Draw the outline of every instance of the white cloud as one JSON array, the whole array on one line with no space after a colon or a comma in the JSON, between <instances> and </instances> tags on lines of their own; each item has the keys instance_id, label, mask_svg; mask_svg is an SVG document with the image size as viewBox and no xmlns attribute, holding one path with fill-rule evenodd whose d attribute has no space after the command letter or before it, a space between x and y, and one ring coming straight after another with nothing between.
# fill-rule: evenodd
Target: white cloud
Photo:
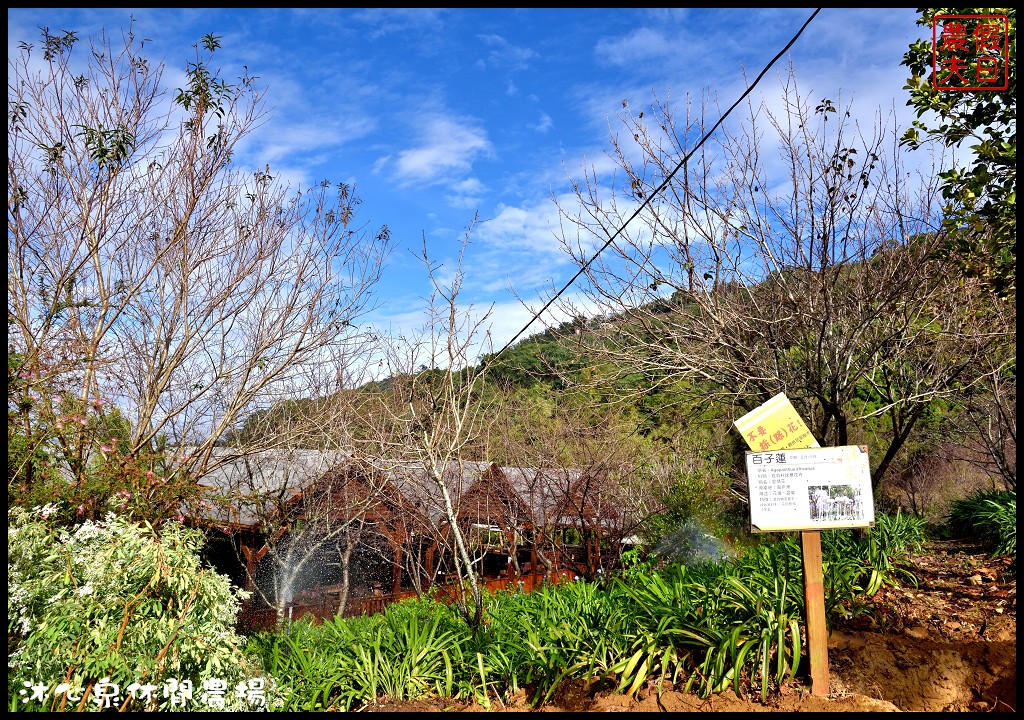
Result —
<instances>
[{"instance_id":1,"label":"white cloud","mask_svg":"<svg viewBox=\"0 0 1024 720\"><path fill-rule=\"evenodd\" d=\"M666 8L650 8L646 9L646 14L653 18L657 22L662 25L671 24L681 24L687 21L691 15L691 8Z\"/></svg>"},{"instance_id":2,"label":"white cloud","mask_svg":"<svg viewBox=\"0 0 1024 720\"><path fill-rule=\"evenodd\" d=\"M525 305L518 301L507 301L494 304L492 313L491 337L495 352L499 351L518 336L516 343L550 328L554 328L580 314L586 317L592 317L599 313L599 308L581 293L568 291L541 313L546 301L538 300Z\"/></svg>"},{"instance_id":3,"label":"white cloud","mask_svg":"<svg viewBox=\"0 0 1024 720\"><path fill-rule=\"evenodd\" d=\"M348 115L343 123L326 123L318 121L302 122L289 125L280 121L275 123L273 129L260 133L257 139L263 142L259 146L260 157L266 162L273 164L281 159L294 161L296 157L312 153L316 155L324 154L329 148L336 147L368 135L374 131L376 124L371 118Z\"/></svg>"},{"instance_id":4,"label":"white cloud","mask_svg":"<svg viewBox=\"0 0 1024 720\"><path fill-rule=\"evenodd\" d=\"M422 118L417 146L400 152L394 160L393 171L402 186L417 182L434 183L449 182L454 176L458 176L470 169L477 158L492 153L492 147L484 130L473 120L442 116Z\"/></svg>"},{"instance_id":5,"label":"white cloud","mask_svg":"<svg viewBox=\"0 0 1024 720\"><path fill-rule=\"evenodd\" d=\"M445 200L450 207L471 210L478 208L481 202L481 197L487 192L487 188L477 177L470 177L452 184L452 192L445 195Z\"/></svg>"},{"instance_id":6,"label":"white cloud","mask_svg":"<svg viewBox=\"0 0 1024 720\"><path fill-rule=\"evenodd\" d=\"M514 45L508 42L503 36L491 34L481 34L476 37L491 49L484 64L493 67L505 70L521 70L529 67L529 61L537 57L537 53L530 48Z\"/></svg>"},{"instance_id":7,"label":"white cloud","mask_svg":"<svg viewBox=\"0 0 1024 720\"><path fill-rule=\"evenodd\" d=\"M515 338L517 343L548 328L555 327L579 314L589 317L596 315L599 309L580 293L569 292L541 313L545 301L539 300L526 304L514 299L494 303L485 307L461 307L470 326L483 319L476 333L469 339L467 357L471 362L478 362L483 354L500 351ZM421 364L430 364L430 317L424 308L411 308L403 311L377 315L375 325L383 333L398 340L401 347L408 351L418 344L415 359L409 363L417 367ZM443 353L437 353L432 364L438 367L444 367ZM434 334L434 342L444 342L444 337ZM442 327L437 326L434 333L439 333Z\"/></svg>"},{"instance_id":8,"label":"white cloud","mask_svg":"<svg viewBox=\"0 0 1024 720\"><path fill-rule=\"evenodd\" d=\"M535 261L541 259L545 262L549 262L560 253L552 229L557 228L558 214L557 209L550 199L544 199L529 205L519 207L500 205L494 217L483 222L477 227L475 235L478 242L489 248L505 254L511 251L530 255Z\"/></svg>"},{"instance_id":9,"label":"white cloud","mask_svg":"<svg viewBox=\"0 0 1024 720\"><path fill-rule=\"evenodd\" d=\"M542 134L549 132L554 126L553 120L550 115L542 112L540 117L536 123L529 126L532 130Z\"/></svg>"},{"instance_id":10,"label":"white cloud","mask_svg":"<svg viewBox=\"0 0 1024 720\"><path fill-rule=\"evenodd\" d=\"M380 38L390 34L413 31L428 35L442 26L445 16L450 12L445 9L421 8L367 8L352 13L351 18L357 21L374 27L371 33L371 38Z\"/></svg>"},{"instance_id":11,"label":"white cloud","mask_svg":"<svg viewBox=\"0 0 1024 720\"><path fill-rule=\"evenodd\" d=\"M620 38L612 39L604 39L598 42L595 48L595 54L602 60L613 65L627 66L639 63L647 63L660 58L677 56L680 51L680 37L667 37L663 31L645 27L641 27Z\"/></svg>"}]
</instances>

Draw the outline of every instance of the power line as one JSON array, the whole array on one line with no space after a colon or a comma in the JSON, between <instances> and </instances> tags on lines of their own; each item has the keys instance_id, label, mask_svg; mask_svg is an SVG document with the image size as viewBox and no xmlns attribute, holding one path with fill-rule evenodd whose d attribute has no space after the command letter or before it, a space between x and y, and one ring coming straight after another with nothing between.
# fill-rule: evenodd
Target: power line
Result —
<instances>
[{"instance_id":1,"label":"power line","mask_svg":"<svg viewBox=\"0 0 1024 720\"><path fill-rule=\"evenodd\" d=\"M481 372L517 341L534 322L582 275L597 258L651 202L654 197L664 190L675 175L743 100L749 95L764 76L771 68L793 45L822 8L817 8L805 22L783 49L772 58L747 89L726 111L711 129L705 133L696 145L677 165L654 191L648 194L642 203L597 251L584 263L576 274L537 312L532 317L521 330L496 353L488 358L481 366Z\"/></svg>"}]
</instances>

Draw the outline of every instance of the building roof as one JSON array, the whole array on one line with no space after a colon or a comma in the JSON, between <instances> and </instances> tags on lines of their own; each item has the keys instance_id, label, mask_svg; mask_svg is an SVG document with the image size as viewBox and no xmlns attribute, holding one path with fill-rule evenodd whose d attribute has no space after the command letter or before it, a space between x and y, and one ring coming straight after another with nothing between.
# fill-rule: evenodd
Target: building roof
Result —
<instances>
[{"instance_id":1,"label":"building roof","mask_svg":"<svg viewBox=\"0 0 1024 720\"><path fill-rule=\"evenodd\" d=\"M589 476L579 469L508 467L486 462L459 461L446 464L443 479L450 501L463 521L499 526L522 525L548 526L574 524L584 517L592 524L609 525L620 514L607 504L591 496L583 485ZM189 515L210 524L258 530L260 522L298 501L314 484L353 461L348 453L298 449L263 450L247 456L225 458L216 468L201 478L199 484L208 491L204 499L187 509ZM447 514L443 493L421 462L375 463L366 467L384 477L392 490L383 500L397 511L419 513L421 522L438 531L446 522Z\"/></svg>"},{"instance_id":2,"label":"building roof","mask_svg":"<svg viewBox=\"0 0 1024 720\"><path fill-rule=\"evenodd\" d=\"M342 452L299 449L275 449L260 451L252 454L227 458L199 480L199 486L207 491L202 499L187 509L190 515L211 523L232 526L254 527L273 510L294 502L313 483L320 479L331 469L347 461L348 455ZM230 450L217 450L228 457Z\"/></svg>"}]
</instances>

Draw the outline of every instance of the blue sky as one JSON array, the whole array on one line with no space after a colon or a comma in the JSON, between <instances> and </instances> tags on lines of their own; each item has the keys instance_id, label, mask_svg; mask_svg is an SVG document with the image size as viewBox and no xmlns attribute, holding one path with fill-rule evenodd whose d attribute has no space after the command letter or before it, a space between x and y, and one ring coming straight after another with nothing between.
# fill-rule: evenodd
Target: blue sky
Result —
<instances>
[{"instance_id":1,"label":"blue sky","mask_svg":"<svg viewBox=\"0 0 1024 720\"><path fill-rule=\"evenodd\" d=\"M232 9L56 9L8 9L9 57L21 41L38 43L40 26L92 36L103 30L117 39L133 17L135 36L148 38L149 57L166 63L165 81L182 85L185 62L196 57L191 46L209 32L222 37L214 63L231 79L246 65L267 89L271 120L252 137L239 161L258 169L267 165L298 187L327 179L352 183L361 199L360 219L372 227L388 224L398 244L378 289L381 304L372 321L398 329L415 324L429 287L423 266L413 255L425 241L432 257L450 270L467 227L478 216L464 265L467 276L464 298L478 308L494 307L492 338L499 348L526 324L531 314L515 296L536 304L546 289L561 287L576 271L556 241L557 211L552 199L568 191L567 173L578 177L586 163L603 163L623 100L638 107L660 98L712 92L726 108L745 90L744 72L753 79L810 16L812 9ZM894 110L902 126L914 118L906 103L906 71L899 63L910 42L929 33L913 24L918 14L909 8L888 9L824 9L755 91L769 99L779 93L778 75L791 60L801 89L814 97L851 99L859 114ZM543 330L538 322L525 335Z\"/></svg>"}]
</instances>

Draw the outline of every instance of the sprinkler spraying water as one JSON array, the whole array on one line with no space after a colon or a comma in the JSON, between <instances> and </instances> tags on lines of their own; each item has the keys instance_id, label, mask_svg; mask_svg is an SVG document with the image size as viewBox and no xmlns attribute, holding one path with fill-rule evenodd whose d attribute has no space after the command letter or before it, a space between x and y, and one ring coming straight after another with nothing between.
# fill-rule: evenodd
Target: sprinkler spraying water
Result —
<instances>
[{"instance_id":1,"label":"sprinkler spraying water","mask_svg":"<svg viewBox=\"0 0 1024 720\"><path fill-rule=\"evenodd\" d=\"M654 549L654 553L670 561L690 565L695 565L707 562L716 563L734 556L733 550L723 541L707 532L695 521L691 519L675 530L664 536Z\"/></svg>"}]
</instances>

